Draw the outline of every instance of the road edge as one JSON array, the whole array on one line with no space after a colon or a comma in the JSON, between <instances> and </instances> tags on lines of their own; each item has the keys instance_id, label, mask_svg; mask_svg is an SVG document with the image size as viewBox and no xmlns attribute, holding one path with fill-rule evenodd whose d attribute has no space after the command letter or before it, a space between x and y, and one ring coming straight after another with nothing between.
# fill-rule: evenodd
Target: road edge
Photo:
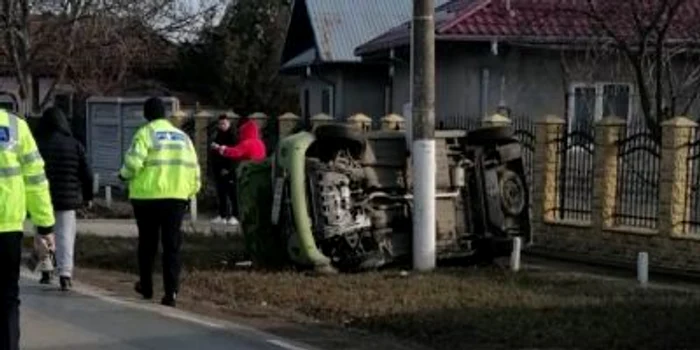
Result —
<instances>
[{"instance_id":1,"label":"road edge","mask_svg":"<svg viewBox=\"0 0 700 350\"><path fill-rule=\"evenodd\" d=\"M72 289L72 292L85 296L97 299L108 303L158 314L164 317L175 319L209 328L233 333L250 338L263 339L266 343L288 350L322 350L322 349L293 340L284 338L255 328L250 326L226 320L204 316L185 310L149 303L140 302L139 300L119 296L99 287L79 282L75 282ZM38 280L39 275L22 266L20 270L20 277L32 281Z\"/></svg>"}]
</instances>

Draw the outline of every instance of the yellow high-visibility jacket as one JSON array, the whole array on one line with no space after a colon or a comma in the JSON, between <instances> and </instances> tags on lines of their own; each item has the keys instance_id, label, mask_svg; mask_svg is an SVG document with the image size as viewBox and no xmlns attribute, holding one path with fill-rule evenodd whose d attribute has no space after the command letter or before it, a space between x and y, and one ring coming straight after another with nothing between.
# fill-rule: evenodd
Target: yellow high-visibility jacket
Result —
<instances>
[{"instance_id":1,"label":"yellow high-visibility jacket","mask_svg":"<svg viewBox=\"0 0 700 350\"><path fill-rule=\"evenodd\" d=\"M26 122L22 119L0 108L0 233L24 231L24 222L28 213L39 234L52 233L55 222L54 213L49 190L49 184L45 175L44 162L37 148L36 143Z\"/></svg>"},{"instance_id":2,"label":"yellow high-visibility jacket","mask_svg":"<svg viewBox=\"0 0 700 350\"><path fill-rule=\"evenodd\" d=\"M195 196L200 191L200 170L194 145L188 136L165 119L157 119L141 127L135 134L130 147L124 159L124 163L120 170L120 177L129 182L129 198L134 199L179 199L186 200Z\"/></svg>"}]
</instances>

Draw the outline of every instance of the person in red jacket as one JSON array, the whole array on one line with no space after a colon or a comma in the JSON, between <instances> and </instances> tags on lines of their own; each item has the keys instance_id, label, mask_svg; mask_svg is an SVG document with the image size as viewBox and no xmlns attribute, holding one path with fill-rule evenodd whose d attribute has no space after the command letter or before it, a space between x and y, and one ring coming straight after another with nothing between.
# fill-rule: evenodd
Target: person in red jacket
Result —
<instances>
[{"instance_id":1,"label":"person in red jacket","mask_svg":"<svg viewBox=\"0 0 700 350\"><path fill-rule=\"evenodd\" d=\"M213 144L213 148L225 157L235 161L261 161L265 159L266 155L266 147L263 141L260 137L258 127L254 120L247 117L241 117L238 123L238 131L239 135L238 142L235 146L229 146Z\"/></svg>"}]
</instances>

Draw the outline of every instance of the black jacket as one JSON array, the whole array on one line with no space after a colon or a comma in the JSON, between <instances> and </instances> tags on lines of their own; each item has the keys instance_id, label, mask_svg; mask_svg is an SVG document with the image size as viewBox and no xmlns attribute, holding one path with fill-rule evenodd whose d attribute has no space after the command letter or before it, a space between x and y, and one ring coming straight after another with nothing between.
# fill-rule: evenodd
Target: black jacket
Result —
<instances>
[{"instance_id":1,"label":"black jacket","mask_svg":"<svg viewBox=\"0 0 700 350\"><path fill-rule=\"evenodd\" d=\"M55 210L62 211L79 209L85 202L93 200L92 184L93 180L93 175L87 160L84 147L78 140L73 137L67 120L61 111L53 107L44 112L37 128L36 135L38 148L45 163L45 171L49 182L52 201Z\"/></svg>"},{"instance_id":2,"label":"black jacket","mask_svg":"<svg viewBox=\"0 0 700 350\"><path fill-rule=\"evenodd\" d=\"M227 170L231 175L235 167L235 162L229 159L222 156L217 152L211 152L211 157L214 172L214 176L221 177L222 170ZM220 145L234 146L237 142L237 138L233 127L231 127L225 132L223 132L218 129L215 138L214 142Z\"/></svg>"}]
</instances>

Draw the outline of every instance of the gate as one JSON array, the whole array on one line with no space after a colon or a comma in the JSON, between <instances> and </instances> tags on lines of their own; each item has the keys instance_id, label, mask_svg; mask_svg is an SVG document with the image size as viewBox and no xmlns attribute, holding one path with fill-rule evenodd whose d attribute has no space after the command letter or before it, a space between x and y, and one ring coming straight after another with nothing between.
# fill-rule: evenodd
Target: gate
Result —
<instances>
[{"instance_id":1,"label":"gate","mask_svg":"<svg viewBox=\"0 0 700 350\"><path fill-rule=\"evenodd\" d=\"M99 174L100 184L115 186L120 184L117 175L122 163L124 155L130 146L131 140L136 131L146 122L143 116L143 105L147 97L136 98L110 97L90 97L86 103L86 117L87 151L94 173ZM166 116L170 116L173 112L179 108L179 101L173 97L162 97L166 107Z\"/></svg>"}]
</instances>

